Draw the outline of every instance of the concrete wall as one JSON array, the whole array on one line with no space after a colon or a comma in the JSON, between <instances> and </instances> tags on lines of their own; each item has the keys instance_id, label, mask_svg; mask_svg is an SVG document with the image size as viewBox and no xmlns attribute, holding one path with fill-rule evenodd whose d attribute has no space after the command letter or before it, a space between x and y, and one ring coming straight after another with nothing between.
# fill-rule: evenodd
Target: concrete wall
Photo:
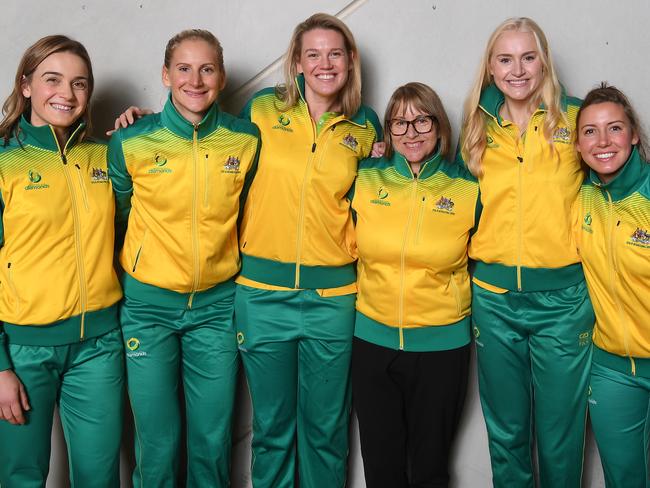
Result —
<instances>
[{"instance_id":1,"label":"concrete wall","mask_svg":"<svg viewBox=\"0 0 650 488\"><path fill-rule=\"evenodd\" d=\"M277 60L282 56L294 25L317 10L341 15L355 34L362 54L365 101L381 115L393 88L408 81L422 81L436 88L447 108L457 138L462 103L472 81L487 37L502 19L512 16L531 16L543 27L550 41L561 80L569 93L580 97L603 79L615 84L629 95L646 126L649 122L650 100L645 89L650 77L650 66L648 62L650 3L643 0L616 2L603 0L547 1L515 0L431 0L281 1L244 0L239 2L215 0L114 0L106 3L93 0L4 0L0 25L3 34L0 79L0 95L8 95L19 57L27 46L43 35L62 32L83 41L92 55L97 83L94 105L96 135L110 127L115 116L131 103L159 110L167 96L159 77L165 43L173 34L185 28L202 27L214 31L224 46L228 83L221 100L224 107L236 113L253 91L278 81ZM463 423L459 435L452 467L455 487L490 487L490 470L486 435L477 395L476 375L473 371ZM234 488L249 487L250 404L244 387L238 397L232 483ZM58 423L54 433L51 473L48 487L67 487L65 449ZM587 444L584 483L586 487L604 487L596 446L589 437ZM352 488L365 487L356 433L353 429L349 483ZM128 481L132 458L130 446L131 431L127 425L123 461L123 486L130 486Z\"/></svg>"}]
</instances>

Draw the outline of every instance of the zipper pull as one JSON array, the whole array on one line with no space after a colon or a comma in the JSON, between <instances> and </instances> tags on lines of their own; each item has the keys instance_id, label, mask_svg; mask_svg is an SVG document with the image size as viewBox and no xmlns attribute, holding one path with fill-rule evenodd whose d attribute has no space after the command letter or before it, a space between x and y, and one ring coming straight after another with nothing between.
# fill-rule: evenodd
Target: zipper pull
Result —
<instances>
[{"instance_id":1,"label":"zipper pull","mask_svg":"<svg viewBox=\"0 0 650 488\"><path fill-rule=\"evenodd\" d=\"M79 170L81 171L81 169L79 165L75 163L75 167Z\"/></svg>"},{"instance_id":2,"label":"zipper pull","mask_svg":"<svg viewBox=\"0 0 650 488\"><path fill-rule=\"evenodd\" d=\"M311 152L314 153L316 149L316 143L314 142L312 146Z\"/></svg>"},{"instance_id":3,"label":"zipper pull","mask_svg":"<svg viewBox=\"0 0 650 488\"><path fill-rule=\"evenodd\" d=\"M64 165L67 165L67 158L65 154L63 153L61 153L61 159Z\"/></svg>"},{"instance_id":4,"label":"zipper pull","mask_svg":"<svg viewBox=\"0 0 650 488\"><path fill-rule=\"evenodd\" d=\"M519 156L517 156L517 160L521 163L523 163L523 157Z\"/></svg>"}]
</instances>

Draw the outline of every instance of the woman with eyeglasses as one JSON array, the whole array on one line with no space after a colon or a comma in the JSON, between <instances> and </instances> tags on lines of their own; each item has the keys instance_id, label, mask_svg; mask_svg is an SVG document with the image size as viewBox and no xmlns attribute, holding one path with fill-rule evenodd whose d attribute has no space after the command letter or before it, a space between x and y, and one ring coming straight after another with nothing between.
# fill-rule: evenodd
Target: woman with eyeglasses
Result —
<instances>
[{"instance_id":1,"label":"woman with eyeglasses","mask_svg":"<svg viewBox=\"0 0 650 488\"><path fill-rule=\"evenodd\" d=\"M542 29L529 18L512 18L498 26L488 40L477 79L466 102L459 154L479 181L483 209L480 222L469 247L469 256L477 263L473 271L472 318L477 347L479 390L488 433L494 487L516 488L534 486L534 473L531 444L536 440L541 487L580 487L581 480L592 330L594 317L572 231L571 210L583 178L580 162L573 147L572 134L580 101L565 95L557 79L548 43Z\"/></svg>"},{"instance_id":2,"label":"woman with eyeglasses","mask_svg":"<svg viewBox=\"0 0 650 488\"><path fill-rule=\"evenodd\" d=\"M360 164L352 198L352 207L355 212L358 250L358 296L352 360L353 398L358 417L366 483L369 488L407 488L411 486L449 486L448 462L450 450L464 402L467 382L470 338L470 280L468 272L467 245L477 218L478 184L463 166L450 163L451 129L444 107L434 91L422 83L408 83L394 92L387 106L384 122L386 153L381 159L364 159Z\"/></svg>"}]
</instances>

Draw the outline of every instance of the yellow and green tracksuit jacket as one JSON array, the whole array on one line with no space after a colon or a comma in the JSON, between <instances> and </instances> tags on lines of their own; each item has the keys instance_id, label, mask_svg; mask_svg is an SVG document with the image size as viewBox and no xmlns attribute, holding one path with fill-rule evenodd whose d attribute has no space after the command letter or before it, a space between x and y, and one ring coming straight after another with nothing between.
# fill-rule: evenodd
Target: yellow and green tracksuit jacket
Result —
<instances>
[{"instance_id":1,"label":"yellow and green tracksuit jacket","mask_svg":"<svg viewBox=\"0 0 650 488\"><path fill-rule=\"evenodd\" d=\"M355 283L354 256L354 226L350 212L350 203L346 196L356 176L358 161L369 156L374 142L380 138L380 124L374 111L364 106L350 119L340 115L329 119L317 132L304 99L285 111L271 87L256 93L242 113L259 127L262 139L258 170L245 205L240 241L242 256L241 278L257 283L289 288L323 289L340 287ZM296 80L300 91L304 95L304 79L301 74Z\"/></svg>"},{"instance_id":2,"label":"yellow and green tracksuit jacket","mask_svg":"<svg viewBox=\"0 0 650 488\"><path fill-rule=\"evenodd\" d=\"M401 154L395 152L391 158L367 159L361 162L351 204L355 213L358 249L358 281L356 337L386 347L411 351L429 351L455 349L470 342L469 314L471 298L467 251L469 239L480 214L477 181L463 166L443 160L438 153L424 163L419 176L415 179L409 164Z\"/></svg>"},{"instance_id":3,"label":"yellow and green tracksuit jacket","mask_svg":"<svg viewBox=\"0 0 650 488\"><path fill-rule=\"evenodd\" d=\"M553 146L549 146L542 132L546 111L542 106L532 115L524 133L520 138L518 126L499 117L499 110L504 101L504 96L495 85L490 85L483 92L480 102L486 121L487 144L482 161L483 174L479 179L483 209L478 229L472 238L469 249L469 257L476 262L473 277L476 282L494 291L536 291L560 289L581 282L584 278L572 231L571 210L584 176L579 159L571 141L580 100L563 96L562 107L569 125L560 122L553 134Z\"/></svg>"},{"instance_id":4,"label":"yellow and green tracksuit jacket","mask_svg":"<svg viewBox=\"0 0 650 488\"><path fill-rule=\"evenodd\" d=\"M109 171L116 195L118 236L126 229L119 260L125 272L123 284L125 295L148 303L184 308L200 307L219 300L225 290L217 284L228 282L240 269L237 230L240 205L254 174L259 141L258 130L249 122L220 111L215 103L199 124L193 125L180 115L169 98L162 112L144 117L128 128L117 131L109 142Z\"/></svg>"},{"instance_id":5,"label":"yellow and green tracksuit jacket","mask_svg":"<svg viewBox=\"0 0 650 488\"><path fill-rule=\"evenodd\" d=\"M615 355L630 358L628 365L634 375L639 368L644 369L643 376L650 377L650 164L642 160L635 147L623 170L608 184L603 184L593 170L580 189L576 214L577 239L590 295L594 306L596 321L592 342L599 348Z\"/></svg>"},{"instance_id":6,"label":"yellow and green tracksuit jacket","mask_svg":"<svg viewBox=\"0 0 650 488\"><path fill-rule=\"evenodd\" d=\"M0 181L2 221L0 228L0 288L2 292L0 302L0 370L9 368L10 364L4 342L28 345L64 345L104 334L117 326L116 302L123 296L113 267L114 207L111 186L107 173L106 144L79 139L85 125L78 125L63 148L59 147L53 128L49 126L34 127L23 117L19 124L18 138L12 138L7 146L0 147Z\"/></svg>"}]
</instances>

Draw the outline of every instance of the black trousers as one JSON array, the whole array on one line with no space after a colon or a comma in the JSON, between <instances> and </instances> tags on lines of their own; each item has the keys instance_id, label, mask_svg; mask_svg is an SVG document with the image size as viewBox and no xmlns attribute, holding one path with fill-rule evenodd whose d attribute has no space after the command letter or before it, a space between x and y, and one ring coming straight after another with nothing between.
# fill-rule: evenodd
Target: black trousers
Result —
<instances>
[{"instance_id":1,"label":"black trousers","mask_svg":"<svg viewBox=\"0 0 650 488\"><path fill-rule=\"evenodd\" d=\"M353 400L359 422L361 449L367 488L420 488L447 487L449 483L448 467L450 450L458 425L466 394L470 351L469 345L457 349L431 352L406 352L378 346L355 337L353 342L352 365Z\"/></svg>"}]
</instances>

